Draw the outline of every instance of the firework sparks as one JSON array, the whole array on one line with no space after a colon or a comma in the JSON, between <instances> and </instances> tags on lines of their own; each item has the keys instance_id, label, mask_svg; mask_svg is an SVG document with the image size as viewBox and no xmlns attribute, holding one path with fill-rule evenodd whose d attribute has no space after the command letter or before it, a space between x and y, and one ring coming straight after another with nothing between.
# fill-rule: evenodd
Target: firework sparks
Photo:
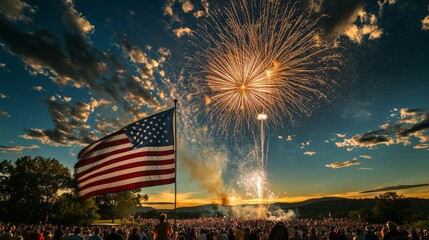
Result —
<instances>
[{"instance_id":1,"label":"firework sparks","mask_svg":"<svg viewBox=\"0 0 429 240\"><path fill-rule=\"evenodd\" d=\"M200 72L197 94L204 99L197 99L198 104L205 104L205 117L209 120L224 126L219 128L223 133L232 132L237 133L243 129L251 129L256 126L258 120L254 117L261 113L270 113L270 120L269 125L275 127L293 121L294 113L308 113L314 105L313 100L325 97L322 89L330 85L331 81L328 74L331 70L335 70L340 57L333 50L333 44L326 44L321 42L318 37L317 20L310 17L307 13L298 11L295 6L289 6L280 0L253 0L247 1L242 0L238 2L232 1L220 11L213 13L195 34L194 46L197 50L194 58L200 68Z\"/></svg>"}]
</instances>

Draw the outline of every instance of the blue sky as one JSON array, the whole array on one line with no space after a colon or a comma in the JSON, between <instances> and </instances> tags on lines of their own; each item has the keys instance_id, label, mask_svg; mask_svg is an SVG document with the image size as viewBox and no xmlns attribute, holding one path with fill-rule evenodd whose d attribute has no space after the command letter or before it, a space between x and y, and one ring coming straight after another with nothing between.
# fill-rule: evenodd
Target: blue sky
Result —
<instances>
[{"instance_id":1,"label":"blue sky","mask_svg":"<svg viewBox=\"0 0 429 240\"><path fill-rule=\"evenodd\" d=\"M230 6L222 1L205 0L127 1L35 1L5 0L0 9L0 152L3 159L13 160L26 155L56 158L71 169L77 161L76 155L85 145L138 119L173 106L173 99L179 99L179 172L178 181L179 198L184 205L218 202L224 196L228 196L231 203L253 199L252 193L246 195L240 182L245 171L251 168L255 145L252 133L243 132L232 137L214 133L207 130L224 128L211 121L205 122L195 118L201 110L189 105L189 95L198 95L190 85L198 83L191 77L199 68L188 64L187 59L201 25L223 6ZM323 196L371 197L382 192L361 193L370 190L397 188L397 191L407 196L429 197L427 186L421 186L429 183L427 172L429 165L429 69L428 65L429 43L429 1L353 1L347 4L332 0L316 1L309 0L296 3L315 16L327 16L319 24L323 39L339 46L338 51L342 56L342 64L332 77L335 81L327 95L327 101L315 102L309 114L295 114L293 124L285 120L283 126L266 130L268 142L267 161L268 191L279 201L294 201ZM144 189L154 202L171 201L173 187L169 185Z\"/></svg>"}]
</instances>

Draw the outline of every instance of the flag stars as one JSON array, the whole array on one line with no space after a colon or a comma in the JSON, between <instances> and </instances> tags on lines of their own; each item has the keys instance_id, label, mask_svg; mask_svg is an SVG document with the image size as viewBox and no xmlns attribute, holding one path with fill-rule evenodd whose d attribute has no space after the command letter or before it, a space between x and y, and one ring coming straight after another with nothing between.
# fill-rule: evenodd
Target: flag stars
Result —
<instances>
[{"instance_id":1,"label":"flag stars","mask_svg":"<svg viewBox=\"0 0 429 240\"><path fill-rule=\"evenodd\" d=\"M134 149L140 148L148 146L165 146L170 145L173 141L172 136L173 136L171 127L173 118L171 117L174 112L175 111L171 111L167 114L162 114L148 117L139 121L129 125L122 129L129 138Z\"/></svg>"}]
</instances>

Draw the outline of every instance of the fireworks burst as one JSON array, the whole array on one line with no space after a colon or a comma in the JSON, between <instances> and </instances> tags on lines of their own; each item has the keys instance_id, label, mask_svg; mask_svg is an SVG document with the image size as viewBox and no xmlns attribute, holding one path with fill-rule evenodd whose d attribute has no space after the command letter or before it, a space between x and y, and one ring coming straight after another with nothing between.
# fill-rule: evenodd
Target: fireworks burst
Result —
<instances>
[{"instance_id":1,"label":"fireworks burst","mask_svg":"<svg viewBox=\"0 0 429 240\"><path fill-rule=\"evenodd\" d=\"M335 53L333 44L324 43L320 41L319 32L316 26L317 20L310 17L308 13L300 11L294 6L290 6L279 0L242 0L231 2L221 10L212 14L200 27L200 31L196 32L193 44L197 50L194 58L200 68L196 94L202 98L195 100L200 104L205 104L205 117L210 121L224 126L218 128L224 133L232 132L236 133L244 129L253 129L257 124L257 116L261 113L269 113L270 117L269 125L274 127L282 125L286 122L293 122L293 114L298 113L308 113L314 105L313 99L320 99L325 97L322 89L330 85L331 81L328 74L331 70L335 70L340 60L339 56Z\"/></svg>"}]
</instances>

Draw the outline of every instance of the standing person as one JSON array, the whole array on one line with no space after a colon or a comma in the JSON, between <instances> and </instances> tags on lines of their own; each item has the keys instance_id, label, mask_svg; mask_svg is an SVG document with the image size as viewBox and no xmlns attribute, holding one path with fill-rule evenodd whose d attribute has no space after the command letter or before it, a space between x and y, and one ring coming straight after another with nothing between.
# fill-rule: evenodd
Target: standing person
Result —
<instances>
[{"instance_id":1,"label":"standing person","mask_svg":"<svg viewBox=\"0 0 429 240\"><path fill-rule=\"evenodd\" d=\"M40 230L40 227L38 226L36 226L32 228L30 232L26 237L25 240L44 240L44 237Z\"/></svg>"},{"instance_id":2,"label":"standing person","mask_svg":"<svg viewBox=\"0 0 429 240\"><path fill-rule=\"evenodd\" d=\"M408 237L406 233L398 231L397 226L394 222L388 221L386 225L388 231L384 234L383 239L384 240L408 240Z\"/></svg>"},{"instance_id":3,"label":"standing person","mask_svg":"<svg viewBox=\"0 0 429 240\"><path fill-rule=\"evenodd\" d=\"M62 227L61 226L57 226L54 231L53 237L52 240L62 240L64 234L62 230Z\"/></svg>"},{"instance_id":4,"label":"standing person","mask_svg":"<svg viewBox=\"0 0 429 240\"><path fill-rule=\"evenodd\" d=\"M74 234L66 237L66 240L82 240L82 237L80 236L81 232L82 231L80 227L76 227L74 230Z\"/></svg>"},{"instance_id":5,"label":"standing person","mask_svg":"<svg viewBox=\"0 0 429 240\"><path fill-rule=\"evenodd\" d=\"M420 240L429 240L429 237L428 230L426 229L423 230L423 235L420 236Z\"/></svg>"},{"instance_id":6,"label":"standing person","mask_svg":"<svg viewBox=\"0 0 429 240\"><path fill-rule=\"evenodd\" d=\"M110 233L111 234L108 234L105 238L105 240L123 240L123 239L121 235L117 233L117 229L114 227L112 227Z\"/></svg>"},{"instance_id":7,"label":"standing person","mask_svg":"<svg viewBox=\"0 0 429 240\"><path fill-rule=\"evenodd\" d=\"M331 226L329 234L329 240L339 240L339 236L338 232L335 231L335 227L333 226Z\"/></svg>"},{"instance_id":8,"label":"standing person","mask_svg":"<svg viewBox=\"0 0 429 240\"><path fill-rule=\"evenodd\" d=\"M138 232L138 228L134 227L133 229L132 227L131 233L128 237L128 239L126 240L140 240L140 237Z\"/></svg>"},{"instance_id":9,"label":"standing person","mask_svg":"<svg viewBox=\"0 0 429 240\"><path fill-rule=\"evenodd\" d=\"M353 240L353 233L351 231L350 227L347 227L346 229L346 233L345 233L347 240Z\"/></svg>"},{"instance_id":10,"label":"standing person","mask_svg":"<svg viewBox=\"0 0 429 240\"><path fill-rule=\"evenodd\" d=\"M364 240L378 240L378 238L375 234L373 230L370 226L367 226L365 229L365 231L363 235Z\"/></svg>"},{"instance_id":11,"label":"standing person","mask_svg":"<svg viewBox=\"0 0 429 240\"><path fill-rule=\"evenodd\" d=\"M160 216L159 221L160 219L160 223L155 226L154 229L154 239L157 240L168 240L170 235L173 233L172 227L167 221L167 215L164 213L163 212Z\"/></svg>"},{"instance_id":12,"label":"standing person","mask_svg":"<svg viewBox=\"0 0 429 240\"><path fill-rule=\"evenodd\" d=\"M101 236L100 238L101 229L98 227L97 226L94 230L94 234L90 236L88 240L102 240Z\"/></svg>"},{"instance_id":13,"label":"standing person","mask_svg":"<svg viewBox=\"0 0 429 240\"><path fill-rule=\"evenodd\" d=\"M309 238L309 240L319 240L319 238L317 234L316 228L312 227L314 228L311 228Z\"/></svg>"},{"instance_id":14,"label":"standing person","mask_svg":"<svg viewBox=\"0 0 429 240\"><path fill-rule=\"evenodd\" d=\"M7 226L4 231L5 232L1 233L0 238L2 240L13 240L12 226Z\"/></svg>"},{"instance_id":15,"label":"standing person","mask_svg":"<svg viewBox=\"0 0 429 240\"><path fill-rule=\"evenodd\" d=\"M268 238L268 240L287 240L289 239L288 230L286 226L281 222L279 222L272 228Z\"/></svg>"},{"instance_id":16,"label":"standing person","mask_svg":"<svg viewBox=\"0 0 429 240\"><path fill-rule=\"evenodd\" d=\"M355 230L356 236L352 239L355 240L364 240L361 229L360 228L356 228Z\"/></svg>"},{"instance_id":17,"label":"standing person","mask_svg":"<svg viewBox=\"0 0 429 240\"><path fill-rule=\"evenodd\" d=\"M139 240L148 240L148 239L144 230L144 227L141 227L140 229L139 236ZM140 215L139 216L140 218Z\"/></svg>"},{"instance_id":18,"label":"standing person","mask_svg":"<svg viewBox=\"0 0 429 240\"><path fill-rule=\"evenodd\" d=\"M230 229L229 227L228 233L227 237L228 235L228 240L236 240L234 231L231 227Z\"/></svg>"}]
</instances>

